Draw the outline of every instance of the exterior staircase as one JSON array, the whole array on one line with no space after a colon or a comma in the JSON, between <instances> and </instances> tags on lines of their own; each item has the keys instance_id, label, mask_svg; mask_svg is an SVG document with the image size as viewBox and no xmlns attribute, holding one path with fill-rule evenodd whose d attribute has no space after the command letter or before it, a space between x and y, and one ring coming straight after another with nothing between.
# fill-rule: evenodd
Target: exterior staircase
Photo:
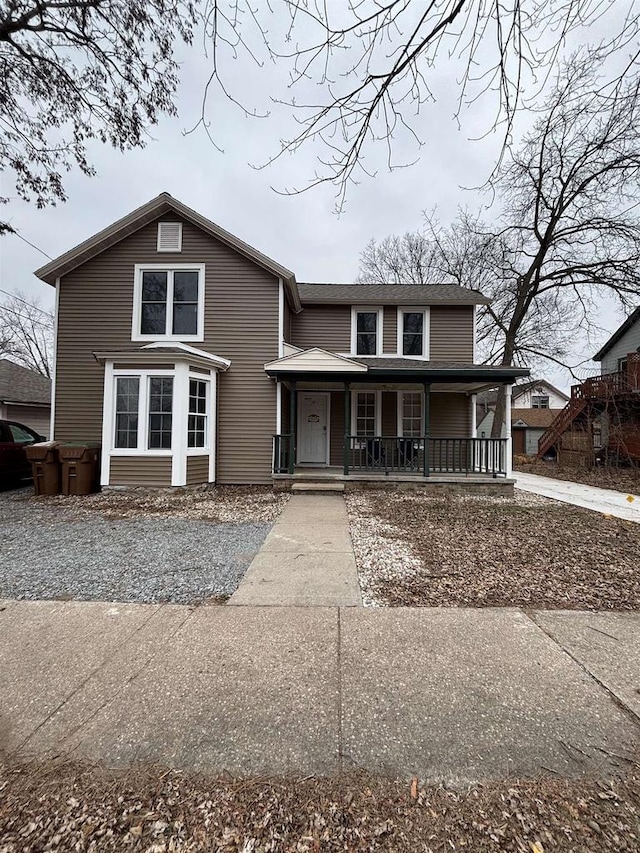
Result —
<instances>
[{"instance_id":1,"label":"exterior staircase","mask_svg":"<svg viewBox=\"0 0 640 853\"><path fill-rule=\"evenodd\" d=\"M582 385L572 386L571 398L563 410L562 409L549 427L539 440L538 447L538 456L541 457L552 447L558 442L561 436L568 428L575 419L585 408L587 404L587 400L581 392Z\"/></svg>"}]
</instances>

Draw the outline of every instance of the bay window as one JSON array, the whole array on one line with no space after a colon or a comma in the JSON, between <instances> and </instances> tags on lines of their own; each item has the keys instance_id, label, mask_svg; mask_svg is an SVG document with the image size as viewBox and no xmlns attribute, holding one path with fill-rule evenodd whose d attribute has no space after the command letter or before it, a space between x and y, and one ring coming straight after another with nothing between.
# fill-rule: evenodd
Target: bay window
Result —
<instances>
[{"instance_id":1,"label":"bay window","mask_svg":"<svg viewBox=\"0 0 640 853\"><path fill-rule=\"evenodd\" d=\"M173 377L144 373L137 375L115 376L115 422L113 447L117 450L153 451L172 450L173 402Z\"/></svg>"},{"instance_id":2,"label":"bay window","mask_svg":"<svg viewBox=\"0 0 640 853\"><path fill-rule=\"evenodd\" d=\"M138 444L139 385L140 381L138 377L119 377L116 381L115 430L114 448L136 448Z\"/></svg>"},{"instance_id":3,"label":"bay window","mask_svg":"<svg viewBox=\"0 0 640 853\"><path fill-rule=\"evenodd\" d=\"M136 265L135 273L132 340L203 340L204 316L204 264L168 266L159 265Z\"/></svg>"}]
</instances>

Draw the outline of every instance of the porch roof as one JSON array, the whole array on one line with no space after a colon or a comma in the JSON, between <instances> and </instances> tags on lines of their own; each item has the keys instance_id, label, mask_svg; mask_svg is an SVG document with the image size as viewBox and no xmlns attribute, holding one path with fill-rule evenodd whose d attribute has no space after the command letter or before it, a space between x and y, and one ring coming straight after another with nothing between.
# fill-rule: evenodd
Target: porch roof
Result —
<instances>
[{"instance_id":1,"label":"porch roof","mask_svg":"<svg viewBox=\"0 0 640 853\"><path fill-rule=\"evenodd\" d=\"M489 387L501 384L511 384L518 378L530 375L528 368L512 367L395 357L374 357L352 356L341 360L340 367L336 369L337 363L318 362L312 365L301 353L271 362L264 367L267 374L282 381L299 381L308 382L331 381L363 383L398 382L421 383L461 383Z\"/></svg>"}]
</instances>

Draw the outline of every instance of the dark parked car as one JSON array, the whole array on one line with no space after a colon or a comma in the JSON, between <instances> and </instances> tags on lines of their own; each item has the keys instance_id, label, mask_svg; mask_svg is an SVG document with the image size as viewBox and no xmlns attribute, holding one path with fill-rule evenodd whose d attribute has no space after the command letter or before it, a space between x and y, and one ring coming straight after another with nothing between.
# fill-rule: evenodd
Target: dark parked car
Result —
<instances>
[{"instance_id":1,"label":"dark parked car","mask_svg":"<svg viewBox=\"0 0 640 853\"><path fill-rule=\"evenodd\" d=\"M23 424L11 421L0 420L0 488L9 488L18 484L20 480L31 476L31 467L26 457L25 446L45 439L36 432Z\"/></svg>"}]
</instances>

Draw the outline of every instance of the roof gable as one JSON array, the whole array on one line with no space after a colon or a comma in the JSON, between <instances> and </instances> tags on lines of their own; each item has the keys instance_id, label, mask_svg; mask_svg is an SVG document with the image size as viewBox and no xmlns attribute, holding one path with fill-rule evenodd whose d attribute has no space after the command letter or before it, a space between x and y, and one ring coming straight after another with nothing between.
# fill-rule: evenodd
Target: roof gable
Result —
<instances>
[{"instance_id":1,"label":"roof gable","mask_svg":"<svg viewBox=\"0 0 640 853\"><path fill-rule=\"evenodd\" d=\"M174 212L205 232L246 257L275 276L284 281L291 307L298 312L301 308L295 275L289 270L171 196L169 193L164 192L37 270L34 274L45 282L54 285L57 279L67 274L82 264L113 246L166 213Z\"/></svg>"},{"instance_id":2,"label":"roof gable","mask_svg":"<svg viewBox=\"0 0 640 853\"><path fill-rule=\"evenodd\" d=\"M597 353L593 357L593 361L601 361L604 357L621 338L625 335L628 330L634 326L636 322L640 322L640 306L638 306L621 325Z\"/></svg>"},{"instance_id":3,"label":"roof gable","mask_svg":"<svg viewBox=\"0 0 640 853\"><path fill-rule=\"evenodd\" d=\"M325 372L329 370L336 372L367 372L367 366L351 359L320 348L313 348L292 354L265 364L265 370L284 370L289 371L312 372L316 371Z\"/></svg>"}]
</instances>

